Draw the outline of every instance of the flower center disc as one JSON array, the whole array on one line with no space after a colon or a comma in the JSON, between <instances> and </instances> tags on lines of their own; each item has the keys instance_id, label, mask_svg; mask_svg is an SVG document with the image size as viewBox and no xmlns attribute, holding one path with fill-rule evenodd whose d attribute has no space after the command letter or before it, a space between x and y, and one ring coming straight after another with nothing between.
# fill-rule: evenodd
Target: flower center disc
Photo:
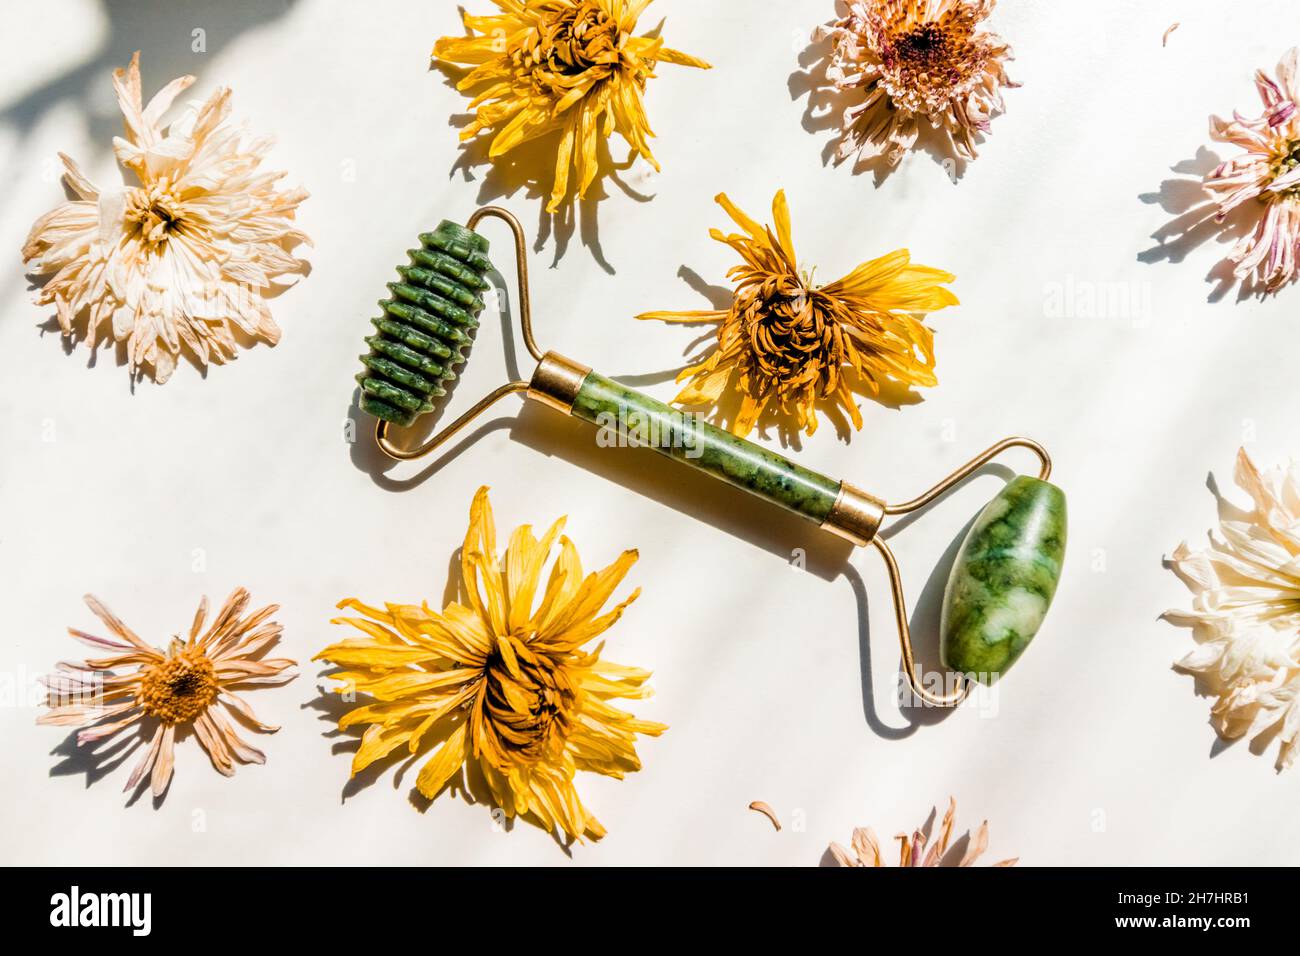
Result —
<instances>
[{"instance_id":1,"label":"flower center disc","mask_svg":"<svg viewBox=\"0 0 1300 956\"><path fill-rule=\"evenodd\" d=\"M962 18L947 17L938 21L906 25L889 25L881 38L880 54L892 96L912 110L920 111L942 105L980 75L984 65L984 52L980 44L972 42L973 24Z\"/></svg>"},{"instance_id":2,"label":"flower center disc","mask_svg":"<svg viewBox=\"0 0 1300 956\"><path fill-rule=\"evenodd\" d=\"M135 188L130 191L124 216L126 223L135 228L144 243L156 246L166 242L169 235L180 224L179 203L168 187L167 183L163 181L147 189Z\"/></svg>"},{"instance_id":3,"label":"flower center disc","mask_svg":"<svg viewBox=\"0 0 1300 956\"><path fill-rule=\"evenodd\" d=\"M617 24L595 3L589 0L576 7L548 4L542 8L542 22L525 49L515 54L515 61L525 67L531 67L534 80L547 87L564 87L556 82L556 77L577 77L600 65L618 63L620 40ZM557 91L562 95L568 88L562 88Z\"/></svg>"},{"instance_id":4,"label":"flower center disc","mask_svg":"<svg viewBox=\"0 0 1300 956\"><path fill-rule=\"evenodd\" d=\"M207 708L217 696L218 687L212 662L202 654L185 651L147 669L142 681L142 706L145 713L167 724L185 723L193 720Z\"/></svg>"},{"instance_id":5,"label":"flower center disc","mask_svg":"<svg viewBox=\"0 0 1300 956\"><path fill-rule=\"evenodd\" d=\"M774 390L782 404L811 386L820 393L825 388L833 369L837 369L843 360L836 329L836 320L825 312L821 302L808 288L792 277L777 277L761 283L737 296L753 361L749 372L761 381L762 388Z\"/></svg>"},{"instance_id":6,"label":"flower center disc","mask_svg":"<svg viewBox=\"0 0 1300 956\"><path fill-rule=\"evenodd\" d=\"M541 759L554 759L562 750L570 729L571 715L576 708L577 694L564 668L543 654L525 656L516 652L513 669L499 649L489 656L485 666L485 710L487 719L505 753L515 762L531 762Z\"/></svg>"}]
</instances>

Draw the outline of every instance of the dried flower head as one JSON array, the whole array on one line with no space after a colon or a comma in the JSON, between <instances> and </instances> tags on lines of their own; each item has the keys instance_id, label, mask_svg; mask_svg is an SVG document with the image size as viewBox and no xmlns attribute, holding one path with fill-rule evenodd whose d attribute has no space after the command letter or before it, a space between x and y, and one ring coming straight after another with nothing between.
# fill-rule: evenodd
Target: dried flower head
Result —
<instances>
[{"instance_id":1,"label":"dried flower head","mask_svg":"<svg viewBox=\"0 0 1300 956\"><path fill-rule=\"evenodd\" d=\"M1205 185L1218 207L1217 221L1222 222L1230 211L1254 199L1259 217L1254 229L1235 245L1229 254L1237 279L1253 276L1270 293L1296 279L1300 251L1300 83L1297 79L1298 48L1290 49L1278 64L1276 81L1261 70L1256 72L1256 85L1265 109L1259 117L1250 120L1235 112L1230 122L1213 115L1210 120L1210 138L1240 147L1246 152L1220 164L1205 177Z\"/></svg>"},{"instance_id":2,"label":"dried flower head","mask_svg":"<svg viewBox=\"0 0 1300 956\"><path fill-rule=\"evenodd\" d=\"M603 646L586 647L617 621L639 590L605 613L601 610L638 556L627 550L609 568L584 576L577 549L562 533L564 518L557 520L538 541L527 524L514 530L503 561L498 557L493 513L485 486L475 496L461 556L462 583L468 604L450 603L439 614L427 606L385 604L384 611L348 598L339 604L362 615L337 619L367 635L328 646L316 657L341 666L339 691L366 693L375 700L342 716L339 728L368 724L352 764L353 775L403 745L412 755L436 743L439 747L418 773L416 789L430 800L465 766L480 770L495 803L507 816L530 815L550 832L560 830L575 839L603 837L605 829L580 801L573 783L577 770L593 771L620 779L641 766L635 747L636 734L659 735L666 725L640 720L610 704L613 699L649 697L649 672L612 663L599 656ZM558 539L561 551L544 578L542 572Z\"/></svg>"},{"instance_id":3,"label":"dried flower head","mask_svg":"<svg viewBox=\"0 0 1300 956\"><path fill-rule=\"evenodd\" d=\"M911 263L906 248L861 264L843 278L824 286L814 285L811 275L798 271L785 193L779 190L771 207L776 231L751 219L721 193L716 199L746 234L709 233L713 238L732 247L745 260L727 273L737 283L730 310L644 313L637 318L689 323L719 322L715 349L680 373L677 381L692 380L674 401L686 405L717 405L726 392L739 392L740 406L730 426L735 435L747 436L766 409L794 416L810 436L817 428L817 403L843 408L858 430L863 424L854 393L877 396L886 380L906 386L935 386L933 334L920 320L925 314L959 302L942 284L955 279L949 272Z\"/></svg>"},{"instance_id":4,"label":"dried flower head","mask_svg":"<svg viewBox=\"0 0 1300 956\"><path fill-rule=\"evenodd\" d=\"M833 46L825 76L835 89L862 95L862 99L845 109L837 160L856 154L867 159L882 155L889 166L895 166L917 140L920 118L945 131L957 153L968 160L976 158L975 135L988 133L992 116L1005 110L1001 89L1020 85L1008 79L1004 66L1012 57L1010 47L999 35L979 28L995 7L995 0L851 0L845 16L814 31L816 42L830 37Z\"/></svg>"},{"instance_id":5,"label":"dried flower head","mask_svg":"<svg viewBox=\"0 0 1300 956\"><path fill-rule=\"evenodd\" d=\"M38 724L85 727L77 735L78 745L104 740L135 726L149 742L144 756L129 777L125 789L130 791L151 772L151 791L156 798L165 792L173 772L173 750L178 730L191 726L217 771L232 776L235 762L264 764L266 756L241 738L234 728L240 724L260 732L274 732L279 728L260 722L238 691L257 685L286 683L296 677L293 660L262 658L263 653L277 642L283 628L269 619L279 607L270 605L241 619L250 599L242 587L233 591L209 628L203 631L208 606L206 598L201 601L186 640L174 637L164 652L149 646L92 595L85 596L87 604L118 640L99 637L69 627L71 636L109 654L82 662L60 662L56 673L45 678L48 710L38 718Z\"/></svg>"},{"instance_id":6,"label":"dried flower head","mask_svg":"<svg viewBox=\"0 0 1300 956\"><path fill-rule=\"evenodd\" d=\"M577 173L577 194L583 198L598 175L598 141L617 131L637 154L659 169L647 142L653 135L641 99L659 61L707 69L707 62L664 46L660 36L633 36L639 18L651 0L492 0L503 13L481 18L461 12L469 37L442 37L433 48L434 61L474 66L457 84L458 90L475 93L469 107L476 109L475 120L460 134L463 142L487 130L490 140L489 158L498 158L523 143L554 133L560 133L553 186L547 210L555 213L569 192L570 167Z\"/></svg>"},{"instance_id":7,"label":"dried flower head","mask_svg":"<svg viewBox=\"0 0 1300 956\"><path fill-rule=\"evenodd\" d=\"M294 226L295 207L309 195L302 189L279 191L274 185L284 174L258 171L273 142L267 138L252 139L228 123L231 92L224 87L165 129L160 122L176 96L195 81L191 75L173 80L143 106L138 51L127 68L114 71L113 80L127 135L113 139L116 158L137 179L138 185L101 189L91 184L71 158L61 154L66 184L78 198L61 204L35 222L21 253L31 273L51 276L35 298L39 305L55 304L62 333L70 338L79 315L87 314L86 339L92 350L105 323L116 342L125 342L131 374L148 369L159 384L170 378L183 346L200 365L236 358L239 334L274 344L280 335L264 296L277 290L279 278L307 267L289 251L309 238Z\"/></svg>"},{"instance_id":8,"label":"dried flower head","mask_svg":"<svg viewBox=\"0 0 1300 956\"><path fill-rule=\"evenodd\" d=\"M897 834L895 838L900 841L900 867L913 867L972 866L988 847L988 822L984 821L978 831L970 840L967 848L958 861L954 863L946 859L954 827L955 799L950 798L950 805L941 823L938 838L931 842L931 829L937 815L933 810L927 823L909 835L905 833ZM852 855L837 843L832 843L828 849L840 867L885 867L884 856L879 841L871 827L854 829L851 843ZM1017 857L994 863L993 867L1011 867L1019 861Z\"/></svg>"},{"instance_id":9,"label":"dried flower head","mask_svg":"<svg viewBox=\"0 0 1300 956\"><path fill-rule=\"evenodd\" d=\"M1175 664L1178 669L1196 676L1203 689L1217 698L1211 710L1211 721L1224 740L1250 736L1266 746L1275 737L1280 744L1276 768L1291 766L1300 743L1300 462L1261 473L1243 449L1238 453L1234 480L1250 497L1254 506L1248 511L1225 501L1220 501L1220 536L1210 535L1208 547L1194 552L1184 541L1175 550L1169 564L1194 594L1192 611L1170 610L1163 615L1169 622L1190 627L1198 646Z\"/></svg>"}]
</instances>

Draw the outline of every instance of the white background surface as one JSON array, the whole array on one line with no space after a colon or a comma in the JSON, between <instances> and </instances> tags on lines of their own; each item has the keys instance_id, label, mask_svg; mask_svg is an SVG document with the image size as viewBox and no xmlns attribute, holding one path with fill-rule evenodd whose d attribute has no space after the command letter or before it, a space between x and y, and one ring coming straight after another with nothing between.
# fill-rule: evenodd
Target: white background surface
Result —
<instances>
[{"instance_id":1,"label":"white background surface","mask_svg":"<svg viewBox=\"0 0 1300 956\"><path fill-rule=\"evenodd\" d=\"M236 584L283 606L284 651L303 662L342 633L327 622L338 598L440 603L474 489L489 483L501 528L570 514L569 532L592 567L635 545L642 554L628 581L644 594L610 635L610 658L654 669L657 695L638 710L672 729L640 745L645 770L621 783L586 774L578 787L611 835L571 853L577 864L818 864L827 844L868 823L885 837L920 824L932 806L957 796L960 829L991 821L990 860L1018 854L1026 864L1293 863L1300 845L1296 774L1276 776L1269 756L1216 746L1205 701L1169 666L1191 640L1156 617L1188 596L1160 561L1182 537L1199 539L1215 518L1208 472L1227 489L1239 443L1268 465L1300 447L1293 396L1298 288L1267 302L1214 297L1208 276L1227 248L1207 236L1142 257L1196 194L1170 167L1197 157L1211 112L1259 111L1250 77L1300 38L1300 15L1289 2L1002 3L992 21L1017 50L1007 111L959 183L923 152L882 183L821 162L831 132L806 128L799 59L807 32L831 14L824 0L654 2L642 26L666 17L667 42L713 62L711 73L664 65L647 98L663 175L624 177L654 199L638 203L614 185L578 226L556 226L532 260L539 340L667 399L692 331L630 320L639 310L709 307L678 270L719 285L735 256L706 233L726 220L711 198L721 189L762 220L778 186L788 190L799 253L826 281L895 246L956 273L961 306L936 315L939 386L901 410L864 404L865 429L843 443L827 425L797 459L890 498L910 497L999 436L1024 432L1049 446L1072 511L1066 574L1044 632L1002 685L995 715L972 707L916 724L893 703L898 657L884 573L874 553L847 555L812 529L645 452L597 450L587 427L512 402L443 467L386 465L344 437L365 322L415 233L500 198L534 230L544 221L538 197L481 167L451 173L460 153L447 120L465 101L425 66L433 39L459 30L453 3L156 4L70 0L7 7L0 93L0 248L9 252L0 282L0 565L4 613L0 858L20 863L565 863L566 855L537 827L495 832L488 809L445 794L423 815L407 802L415 771L343 795L350 759L318 704L316 664L290 686L256 693L257 712L285 728L260 740L270 762L221 779L191 739L162 807L120 796L131 760L100 778L55 753L62 730L38 727L26 691L36 675L82 650L63 631L97 624L80 600L90 590L159 644L187 622L201 593L219 602ZM230 84L237 116L280 141L270 161L312 191L300 221L315 241L312 275L274 304L284 338L206 376L183 363L167 386L130 385L112 352L65 351L28 293L17 251L32 220L59 200L54 152L70 152L96 181L113 181L110 137L119 130L108 74L140 48L147 96L177 74L197 73L196 98ZM934 628L943 575L930 572L1001 479L985 474L893 539L921 627ZM487 321L450 409L456 413L506 373L496 322ZM1137 315L1053 309L1053 296L1067 289L1135 292ZM787 823L780 834L746 805L767 800ZM208 52L190 53L192 29L206 29ZM487 226L506 274L505 232ZM934 638L919 637L919 654L933 664ZM809 570L789 564L806 547Z\"/></svg>"}]
</instances>

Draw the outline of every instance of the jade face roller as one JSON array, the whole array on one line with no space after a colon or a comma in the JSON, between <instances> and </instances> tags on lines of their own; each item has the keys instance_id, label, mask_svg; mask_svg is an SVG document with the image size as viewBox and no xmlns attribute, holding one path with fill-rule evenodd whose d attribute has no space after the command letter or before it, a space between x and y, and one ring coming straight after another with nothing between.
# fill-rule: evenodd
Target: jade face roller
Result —
<instances>
[{"instance_id":1,"label":"jade face roller","mask_svg":"<svg viewBox=\"0 0 1300 956\"><path fill-rule=\"evenodd\" d=\"M905 672L914 693L929 704L951 706L963 700L972 682L993 683L1011 666L1037 632L1054 595L1062 567L1066 537L1066 506L1064 492L1047 481L1052 467L1047 451L1030 439L1012 437L996 443L914 499L891 505L847 482L824 476L603 376L581 363L538 347L533 338L527 276L527 241L519 221L505 209L489 207L478 210L464 227L444 220L434 232L423 234L381 307L360 376L361 409L377 418L376 441L385 454L400 461L427 456L500 399L516 392L555 410L604 428L618 422L634 441L807 519L858 546L874 545L883 558L889 577ZM1040 461L1038 477L1015 476L978 515L961 547L946 588L940 628L942 663L960 676L955 689L942 694L928 691L917 674L899 568L880 531L884 519L924 508L1005 450L1018 446L1032 451ZM433 408L432 398L443 395L472 340L489 274L488 241L473 230L486 217L502 218L514 232L520 300L519 316L525 345L538 364L530 379L504 383L423 444L408 451L393 444L387 435L391 425L405 426Z\"/></svg>"}]
</instances>

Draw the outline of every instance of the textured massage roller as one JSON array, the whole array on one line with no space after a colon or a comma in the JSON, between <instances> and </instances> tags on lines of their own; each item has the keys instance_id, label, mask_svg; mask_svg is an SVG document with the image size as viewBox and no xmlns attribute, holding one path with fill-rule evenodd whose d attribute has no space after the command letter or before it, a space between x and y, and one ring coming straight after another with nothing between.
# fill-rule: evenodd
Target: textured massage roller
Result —
<instances>
[{"instance_id":1,"label":"textured massage roller","mask_svg":"<svg viewBox=\"0 0 1300 956\"><path fill-rule=\"evenodd\" d=\"M379 302L384 315L371 321L376 328L360 375L361 409L377 418L376 441L385 454L396 460L411 460L431 453L501 398L517 392L558 411L599 426L636 421L647 425L636 438L663 454L800 515L858 546L872 545L880 552L889 575L905 673L917 697L940 707L959 704L975 681L992 684L1020 655L1041 625L1060 578L1066 538L1066 505L1063 491L1047 481L1052 466L1047 452L1031 439L1012 437L995 444L919 496L900 504L888 504L847 482L831 479L611 380L570 359L538 348L533 338L527 276L527 241L519 221L505 209L489 207L478 210L464 227L448 221L420 237L421 248L408 251L410 265L398 266L400 281L389 283L391 297ZM963 542L946 587L941 623L941 662L958 676L955 688L939 694L926 689L916 672L899 569L890 548L878 533L884 518L914 512L945 494L1003 451L1016 446L1031 450L1041 462L1038 477L1015 476L979 514ZM473 230L490 215L504 220L514 232L523 339L537 366L530 380L504 383L416 449L399 448L388 439L390 425L406 426L433 408L432 399L444 394L471 343L489 281L488 241Z\"/></svg>"}]
</instances>

